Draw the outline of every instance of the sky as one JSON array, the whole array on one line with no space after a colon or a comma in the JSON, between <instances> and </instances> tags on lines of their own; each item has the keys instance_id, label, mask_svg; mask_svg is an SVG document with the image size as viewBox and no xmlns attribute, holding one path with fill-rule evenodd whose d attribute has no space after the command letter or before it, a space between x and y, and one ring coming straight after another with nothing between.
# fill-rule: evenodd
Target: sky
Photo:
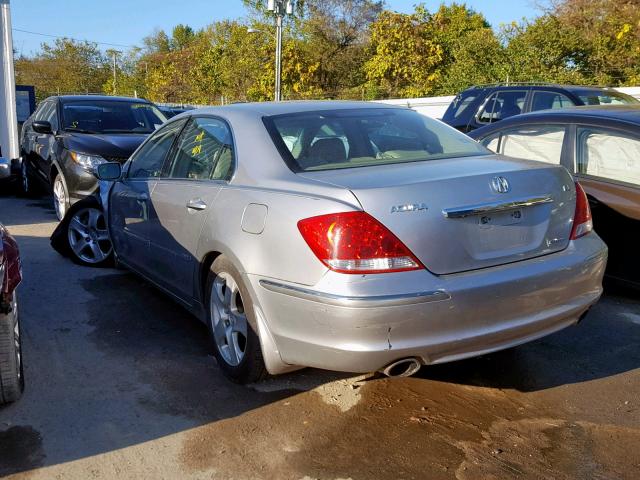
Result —
<instances>
[{"instance_id":1,"label":"sky","mask_svg":"<svg viewBox=\"0 0 640 480\"><path fill-rule=\"evenodd\" d=\"M197 29L217 20L242 17L247 14L241 0L97 0L10 0L12 15L14 48L21 54L29 55L38 51L43 41L53 41L52 37L27 33L20 30L55 36L62 36L104 43L99 45L102 49L112 48L123 49L135 45L141 45L141 39L157 29L171 30L176 24L183 23ZM511 0L507 1L485 0L467 0L466 4L484 15L493 26L524 18L532 18L538 13L533 6L533 0ZM387 8L404 13L413 11L413 6L421 0L386 0ZM440 4L440 0L424 0L428 10L436 10Z\"/></svg>"}]
</instances>

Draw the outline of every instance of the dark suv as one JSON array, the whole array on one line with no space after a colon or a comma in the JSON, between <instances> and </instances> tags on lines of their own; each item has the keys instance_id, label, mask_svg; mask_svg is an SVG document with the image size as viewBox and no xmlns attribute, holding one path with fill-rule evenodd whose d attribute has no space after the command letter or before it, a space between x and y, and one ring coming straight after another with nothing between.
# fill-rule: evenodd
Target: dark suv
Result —
<instances>
[{"instance_id":1,"label":"dark suv","mask_svg":"<svg viewBox=\"0 0 640 480\"><path fill-rule=\"evenodd\" d=\"M468 132L475 129L521 113L542 110L563 108L572 106L591 105L636 104L640 102L633 97L609 88L595 87L575 86L535 83L511 83L474 86L457 95L446 111L442 119L446 123L464 132Z\"/></svg>"},{"instance_id":2,"label":"dark suv","mask_svg":"<svg viewBox=\"0 0 640 480\"><path fill-rule=\"evenodd\" d=\"M167 119L152 103L145 100L123 97L69 95L51 97L42 102L32 116L24 123L21 134L21 167L22 189L27 193L34 188L33 182L37 182L53 193L56 214L60 220L70 205L95 191L97 182L93 172L98 164L108 161L125 162L147 136Z\"/></svg>"}]
</instances>

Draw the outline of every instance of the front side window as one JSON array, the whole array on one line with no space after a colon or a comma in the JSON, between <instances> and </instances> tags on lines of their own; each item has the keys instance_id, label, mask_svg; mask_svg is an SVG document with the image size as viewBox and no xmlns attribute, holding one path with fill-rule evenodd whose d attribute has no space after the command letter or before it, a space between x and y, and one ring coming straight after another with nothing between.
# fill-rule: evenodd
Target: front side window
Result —
<instances>
[{"instance_id":1,"label":"front side window","mask_svg":"<svg viewBox=\"0 0 640 480\"><path fill-rule=\"evenodd\" d=\"M52 102L51 107L46 113L46 118L45 116L44 120L49 122L51 125L53 133L54 132L56 132L59 128L59 127L56 104Z\"/></svg>"},{"instance_id":2,"label":"front side window","mask_svg":"<svg viewBox=\"0 0 640 480\"><path fill-rule=\"evenodd\" d=\"M498 152L498 150L500 138L501 133L499 132L488 136L480 141L481 145L482 145L490 150L494 152Z\"/></svg>"},{"instance_id":3,"label":"front side window","mask_svg":"<svg viewBox=\"0 0 640 480\"><path fill-rule=\"evenodd\" d=\"M493 123L497 121L505 119L523 112L527 91L522 90L505 91L497 92L491 95L480 112L477 119L481 123Z\"/></svg>"},{"instance_id":4,"label":"front side window","mask_svg":"<svg viewBox=\"0 0 640 480\"><path fill-rule=\"evenodd\" d=\"M513 157L540 161L555 164L560 164L561 160L562 148L566 131L566 127L562 126L546 125L530 126L517 128L503 132L500 144L500 153Z\"/></svg>"},{"instance_id":5,"label":"front side window","mask_svg":"<svg viewBox=\"0 0 640 480\"><path fill-rule=\"evenodd\" d=\"M230 129L224 121L213 118L202 117L193 119L185 128L179 140L175 155L169 167L168 177L185 179L204 180L212 179L219 180L226 180L230 178L233 166L233 144Z\"/></svg>"},{"instance_id":6,"label":"front side window","mask_svg":"<svg viewBox=\"0 0 640 480\"><path fill-rule=\"evenodd\" d=\"M132 157L128 175L129 178L155 178L161 176L161 174L165 160L175 140L186 120L181 120L169 124L165 127L159 130L146 141Z\"/></svg>"},{"instance_id":7,"label":"front side window","mask_svg":"<svg viewBox=\"0 0 640 480\"><path fill-rule=\"evenodd\" d=\"M162 113L153 105L148 103L107 100L77 100L75 101L65 101L62 105L62 125L65 130L74 132L104 134L129 133L146 134L154 132L166 119Z\"/></svg>"},{"instance_id":8,"label":"front side window","mask_svg":"<svg viewBox=\"0 0 640 480\"><path fill-rule=\"evenodd\" d=\"M629 183L640 186L640 139L625 133L607 129L587 127L578 127L577 134L577 172L605 179Z\"/></svg>"},{"instance_id":9,"label":"front side window","mask_svg":"<svg viewBox=\"0 0 640 480\"><path fill-rule=\"evenodd\" d=\"M34 115L34 120L39 121L47 121L47 119L51 113L52 109L55 110L53 101L46 101L39 106Z\"/></svg>"},{"instance_id":10,"label":"front side window","mask_svg":"<svg viewBox=\"0 0 640 480\"><path fill-rule=\"evenodd\" d=\"M550 109L557 109L575 106L575 103L565 95L557 92L540 91L536 91L533 96L533 100L531 110L534 111Z\"/></svg>"},{"instance_id":11,"label":"front side window","mask_svg":"<svg viewBox=\"0 0 640 480\"><path fill-rule=\"evenodd\" d=\"M328 111L288 114L264 118L265 124L288 165L295 171L315 171L413 162L476 155L485 155L490 153L474 140L436 120L421 115L409 109L366 109Z\"/></svg>"}]
</instances>

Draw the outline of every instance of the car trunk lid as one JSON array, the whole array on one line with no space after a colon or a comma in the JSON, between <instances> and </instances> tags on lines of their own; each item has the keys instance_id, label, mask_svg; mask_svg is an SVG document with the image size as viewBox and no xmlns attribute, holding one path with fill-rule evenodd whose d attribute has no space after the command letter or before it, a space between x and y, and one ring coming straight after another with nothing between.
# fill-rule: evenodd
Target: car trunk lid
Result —
<instances>
[{"instance_id":1,"label":"car trunk lid","mask_svg":"<svg viewBox=\"0 0 640 480\"><path fill-rule=\"evenodd\" d=\"M563 250L568 245L575 207L575 190L572 178L563 167L491 155L483 156L350 169L302 173L306 178L347 188L356 196L363 209L382 223L401 239L426 267L435 274L448 274L489 267L527 259Z\"/></svg>"}]
</instances>

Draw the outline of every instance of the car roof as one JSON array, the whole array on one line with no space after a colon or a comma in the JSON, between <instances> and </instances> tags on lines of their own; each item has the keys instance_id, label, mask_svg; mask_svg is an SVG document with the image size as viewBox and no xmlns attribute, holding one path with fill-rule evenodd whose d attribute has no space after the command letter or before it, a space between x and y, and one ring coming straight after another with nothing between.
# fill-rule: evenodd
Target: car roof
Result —
<instances>
[{"instance_id":1,"label":"car roof","mask_svg":"<svg viewBox=\"0 0 640 480\"><path fill-rule=\"evenodd\" d=\"M589 106L580 106L557 109L536 111L513 116L495 123L484 126L467 134L473 138L480 138L491 133L516 125L535 123L578 123L591 120L607 123L609 121L640 125L640 104L634 105L611 105Z\"/></svg>"},{"instance_id":2,"label":"car roof","mask_svg":"<svg viewBox=\"0 0 640 480\"><path fill-rule=\"evenodd\" d=\"M139 98L102 95L62 95L56 96L50 98L57 98L64 103L68 101L114 101L134 103L150 103L148 100Z\"/></svg>"},{"instance_id":3,"label":"car roof","mask_svg":"<svg viewBox=\"0 0 640 480\"><path fill-rule=\"evenodd\" d=\"M633 105L604 105L578 106L559 109L544 110L522 114L514 117L513 121L533 118L552 119L574 117L582 118L591 117L628 121L636 123L640 123L640 103Z\"/></svg>"},{"instance_id":4,"label":"car roof","mask_svg":"<svg viewBox=\"0 0 640 480\"><path fill-rule=\"evenodd\" d=\"M308 100L306 101L259 102L230 104L225 106L209 107L201 108L197 110L197 115L208 114L216 115L219 114L241 114L258 117L319 111L330 110L367 109L407 109L407 107L370 102L358 101L344 101ZM191 110L184 114L195 111Z\"/></svg>"}]
</instances>

